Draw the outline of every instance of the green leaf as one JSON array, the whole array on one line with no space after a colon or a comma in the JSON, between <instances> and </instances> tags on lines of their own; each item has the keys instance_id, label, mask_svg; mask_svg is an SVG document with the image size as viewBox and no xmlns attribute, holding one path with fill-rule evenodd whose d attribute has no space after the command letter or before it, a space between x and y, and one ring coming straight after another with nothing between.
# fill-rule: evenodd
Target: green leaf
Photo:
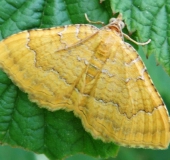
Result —
<instances>
[{"instance_id":1,"label":"green leaf","mask_svg":"<svg viewBox=\"0 0 170 160\"><path fill-rule=\"evenodd\" d=\"M169 48L168 44L169 38L169 34L168 30L169 26L168 11L169 13L168 1L165 2L161 0L157 1L149 0L150 1L134 0L136 1L128 0L106 0L100 4L98 0L52 0L48 1L42 0L0 0L0 39L3 39L13 34L24 30L38 28L45 28L57 26L62 26L67 24L88 23L83 13L87 13L90 20L97 21L103 21L107 25L112 15L111 7L114 12L119 11L122 13L128 28L131 32L137 31L137 40L142 42L151 38L152 42L145 47L148 55L154 53L159 63L163 65L168 73L170 73L170 66L168 56ZM38 153L43 153L51 159L60 159L80 152L86 154L103 158L114 157L117 153L118 147L112 143L104 143L99 140L94 140L89 133L85 132L80 120L74 116L72 112L58 111L54 112L50 112L45 109L41 109L35 104L29 101L27 95L18 89L5 74L1 70L0 75L0 143L18 147Z\"/></svg>"},{"instance_id":2,"label":"green leaf","mask_svg":"<svg viewBox=\"0 0 170 160\"><path fill-rule=\"evenodd\" d=\"M112 9L115 12L119 12L123 14L123 17L125 21L130 32L138 31L137 32L137 36L139 41L143 42L148 40L150 39L152 40L150 44L146 46L145 47L145 52L147 52L147 55L154 53L156 57L157 63L162 65L167 73L170 75L170 31L169 33L170 25L170 0L164 1L166 0L149 0L145 1L139 0L110 0Z\"/></svg>"},{"instance_id":3,"label":"green leaf","mask_svg":"<svg viewBox=\"0 0 170 160\"><path fill-rule=\"evenodd\" d=\"M51 159L60 159L80 152L86 154L96 157L103 157L101 158L114 157L117 153L119 147L111 143L104 143L99 140L94 140L89 133L86 132L82 126L80 119L75 117L72 112L58 111L54 112L50 112L45 109L41 109L35 104L29 101L27 95L18 89L1 70L0 75L0 88L1 86L0 95L0 139L1 143L23 148L38 153L43 153ZM8 0L0 1L0 39L3 39L13 34L23 30L38 28L44 28L75 23L87 23L84 14L87 13L90 19L97 20L100 16L100 20L107 23L111 15L111 9L108 2L106 3L100 4L98 0L94 0L90 2L86 0L81 1L77 0L53 0L49 1L39 0Z\"/></svg>"}]
</instances>

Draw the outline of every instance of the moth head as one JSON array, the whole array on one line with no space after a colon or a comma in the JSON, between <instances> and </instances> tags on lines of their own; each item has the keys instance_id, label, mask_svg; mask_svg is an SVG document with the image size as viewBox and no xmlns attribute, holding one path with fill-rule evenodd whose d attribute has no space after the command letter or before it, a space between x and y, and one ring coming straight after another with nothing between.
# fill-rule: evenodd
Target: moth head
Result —
<instances>
[{"instance_id":1,"label":"moth head","mask_svg":"<svg viewBox=\"0 0 170 160\"><path fill-rule=\"evenodd\" d=\"M121 31L125 26L125 25L123 21L119 18L111 18L109 22L109 26L117 26Z\"/></svg>"}]
</instances>

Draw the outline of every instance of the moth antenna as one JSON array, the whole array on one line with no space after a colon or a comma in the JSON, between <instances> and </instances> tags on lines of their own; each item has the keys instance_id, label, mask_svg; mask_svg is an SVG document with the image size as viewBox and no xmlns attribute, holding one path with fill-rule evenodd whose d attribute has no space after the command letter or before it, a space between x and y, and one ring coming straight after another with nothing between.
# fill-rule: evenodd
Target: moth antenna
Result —
<instances>
[{"instance_id":1,"label":"moth antenna","mask_svg":"<svg viewBox=\"0 0 170 160\"><path fill-rule=\"evenodd\" d=\"M88 22L92 24L100 24L104 25L104 22L100 21L93 21L89 20L89 19L86 13L85 12L85 17Z\"/></svg>"},{"instance_id":2,"label":"moth antenna","mask_svg":"<svg viewBox=\"0 0 170 160\"><path fill-rule=\"evenodd\" d=\"M128 39L134 43L138 45L142 45L140 46L145 45L146 45L150 43L151 41L151 39L147 40L149 41L143 42L138 42L129 37L127 34L123 33L122 33L124 37Z\"/></svg>"}]
</instances>

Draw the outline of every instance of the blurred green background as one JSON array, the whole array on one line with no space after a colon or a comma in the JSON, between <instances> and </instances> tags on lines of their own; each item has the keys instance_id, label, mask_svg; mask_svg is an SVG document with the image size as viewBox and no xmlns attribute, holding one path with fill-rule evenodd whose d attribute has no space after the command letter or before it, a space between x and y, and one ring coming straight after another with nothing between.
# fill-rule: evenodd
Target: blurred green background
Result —
<instances>
[{"instance_id":1,"label":"blurred green background","mask_svg":"<svg viewBox=\"0 0 170 160\"><path fill-rule=\"evenodd\" d=\"M170 160L170 155L169 157L170 149L166 150L159 151L157 150L138 149L133 149L129 148L120 147L120 149L117 157L115 158L110 158L106 160ZM49 160L43 155L37 155L31 152L26 151L21 149L16 148L12 148L8 146L1 146L0 149L0 160ZM82 154L78 154L73 156L72 156L65 159L66 160L103 160L105 159L95 158Z\"/></svg>"}]
</instances>

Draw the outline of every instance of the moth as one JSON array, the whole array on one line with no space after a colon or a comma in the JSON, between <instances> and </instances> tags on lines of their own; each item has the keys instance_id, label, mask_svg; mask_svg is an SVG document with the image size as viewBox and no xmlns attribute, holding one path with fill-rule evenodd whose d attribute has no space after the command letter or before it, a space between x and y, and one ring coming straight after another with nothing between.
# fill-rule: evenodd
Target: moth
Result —
<instances>
[{"instance_id":1,"label":"moth","mask_svg":"<svg viewBox=\"0 0 170 160\"><path fill-rule=\"evenodd\" d=\"M124 35L122 34L123 22L119 19L112 19L109 24L100 29L92 25L86 24L67 25L65 26L46 29L29 30L18 33L5 39L0 42L0 67L7 73L14 83L22 90L28 94L30 100L37 103L40 107L44 107L51 111L62 109L69 111L73 111L76 116L80 118L85 129L88 132L96 139L100 139L104 142L113 142L122 146L161 149L167 148L169 144L169 115L165 105L159 94L155 88L140 57L134 48L123 40Z\"/></svg>"}]
</instances>

